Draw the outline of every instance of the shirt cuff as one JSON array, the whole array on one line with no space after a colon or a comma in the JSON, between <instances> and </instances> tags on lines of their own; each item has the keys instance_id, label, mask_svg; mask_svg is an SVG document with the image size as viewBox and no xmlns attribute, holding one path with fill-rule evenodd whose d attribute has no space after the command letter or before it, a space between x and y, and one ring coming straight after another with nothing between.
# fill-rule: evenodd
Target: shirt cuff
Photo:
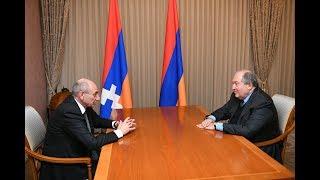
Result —
<instances>
[{"instance_id":1,"label":"shirt cuff","mask_svg":"<svg viewBox=\"0 0 320 180\"><path fill-rule=\"evenodd\" d=\"M113 131L117 136L119 138L123 137L123 134L121 130L115 130Z\"/></svg>"},{"instance_id":2,"label":"shirt cuff","mask_svg":"<svg viewBox=\"0 0 320 180\"><path fill-rule=\"evenodd\" d=\"M215 122L215 126L216 130L223 131L223 123L221 123L217 122L216 124Z\"/></svg>"},{"instance_id":3,"label":"shirt cuff","mask_svg":"<svg viewBox=\"0 0 320 180\"><path fill-rule=\"evenodd\" d=\"M207 116L207 118L212 119L214 122L216 120L215 116L211 115Z\"/></svg>"}]
</instances>

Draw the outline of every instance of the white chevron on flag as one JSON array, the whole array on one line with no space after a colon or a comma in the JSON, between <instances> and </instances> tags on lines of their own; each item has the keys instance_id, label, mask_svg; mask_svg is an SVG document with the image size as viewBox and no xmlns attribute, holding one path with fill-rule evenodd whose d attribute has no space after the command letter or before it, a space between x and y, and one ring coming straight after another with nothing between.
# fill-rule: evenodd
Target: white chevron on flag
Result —
<instances>
[{"instance_id":1,"label":"white chevron on flag","mask_svg":"<svg viewBox=\"0 0 320 180\"><path fill-rule=\"evenodd\" d=\"M115 93L117 87L113 84L112 83L110 90L107 90L103 88L102 90L101 97L101 104L104 105L105 105L107 99L111 100L112 101L112 105L111 108L114 109L121 109L123 108L121 104L118 103L118 102L120 98L120 96Z\"/></svg>"}]
</instances>

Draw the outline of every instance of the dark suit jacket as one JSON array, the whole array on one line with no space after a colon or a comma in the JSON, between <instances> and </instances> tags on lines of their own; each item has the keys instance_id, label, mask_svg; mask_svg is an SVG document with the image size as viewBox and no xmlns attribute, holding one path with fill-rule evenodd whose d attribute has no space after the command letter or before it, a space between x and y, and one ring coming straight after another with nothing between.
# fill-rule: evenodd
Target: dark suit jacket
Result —
<instances>
[{"instance_id":1,"label":"dark suit jacket","mask_svg":"<svg viewBox=\"0 0 320 180\"><path fill-rule=\"evenodd\" d=\"M118 138L114 132L99 135L95 138L88 130L85 118L75 100L73 96L69 96L57 108L52 114L48 122L46 135L44 143L43 152L44 155L56 157L66 157L70 158L77 157L91 157L93 153L91 152L99 152L101 147L106 144L114 142L118 140ZM88 174L86 165L75 164L66 165L46 163L42 163L40 171L40 180L52 180L50 179L60 180L64 179L69 180L78 180L86 179ZM92 108L87 108L86 111L91 128L91 132L93 132L93 128L112 128L112 120L101 119Z\"/></svg>"},{"instance_id":2,"label":"dark suit jacket","mask_svg":"<svg viewBox=\"0 0 320 180\"><path fill-rule=\"evenodd\" d=\"M238 118L234 118L233 116L238 108L241 101L232 93L229 101L222 107L211 113L212 115L216 117L216 121L224 120L229 119L229 123L223 123L223 131L227 133L243 136L252 142L256 142L268 140L272 139L280 134L279 124L277 112L271 97L259 88L255 88L249 99L244 106L243 110ZM277 144L263 147L261 149L278 161L282 163L281 154L282 142Z\"/></svg>"}]
</instances>

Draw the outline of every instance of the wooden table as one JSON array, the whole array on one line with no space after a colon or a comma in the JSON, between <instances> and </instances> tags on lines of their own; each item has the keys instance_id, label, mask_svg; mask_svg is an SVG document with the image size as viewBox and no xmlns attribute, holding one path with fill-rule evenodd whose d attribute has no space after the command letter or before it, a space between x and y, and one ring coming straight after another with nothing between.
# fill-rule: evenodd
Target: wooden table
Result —
<instances>
[{"instance_id":1,"label":"wooden table","mask_svg":"<svg viewBox=\"0 0 320 180\"><path fill-rule=\"evenodd\" d=\"M118 119L122 119L127 116L136 119L137 129L113 144L105 145L102 149L98 165L95 176L95 180L141 179L145 180L164 179L270 179L293 179L294 175L289 170L269 156L243 137L212 130L203 130L196 127L196 124L200 123L207 112L202 108L198 106L189 106L185 107L143 108L138 108L118 110Z\"/></svg>"}]
</instances>

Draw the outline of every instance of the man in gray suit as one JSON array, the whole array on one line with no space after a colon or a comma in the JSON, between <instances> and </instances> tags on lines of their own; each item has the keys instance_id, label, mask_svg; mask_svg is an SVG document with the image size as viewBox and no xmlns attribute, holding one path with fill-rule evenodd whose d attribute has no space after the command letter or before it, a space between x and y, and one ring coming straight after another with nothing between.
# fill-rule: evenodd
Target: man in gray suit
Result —
<instances>
[{"instance_id":1,"label":"man in gray suit","mask_svg":"<svg viewBox=\"0 0 320 180\"><path fill-rule=\"evenodd\" d=\"M231 134L239 135L243 136L252 142L256 142L269 140L279 135L280 133L277 111L270 96L260 89L255 74L248 70L241 70L236 72L232 81L232 88L233 92L228 102L223 106L205 117L205 120L196 126L200 128L216 130ZM261 147L262 150L278 161L282 163L281 155L282 143ZM219 122L221 120L229 120L225 123Z\"/></svg>"}]
</instances>

